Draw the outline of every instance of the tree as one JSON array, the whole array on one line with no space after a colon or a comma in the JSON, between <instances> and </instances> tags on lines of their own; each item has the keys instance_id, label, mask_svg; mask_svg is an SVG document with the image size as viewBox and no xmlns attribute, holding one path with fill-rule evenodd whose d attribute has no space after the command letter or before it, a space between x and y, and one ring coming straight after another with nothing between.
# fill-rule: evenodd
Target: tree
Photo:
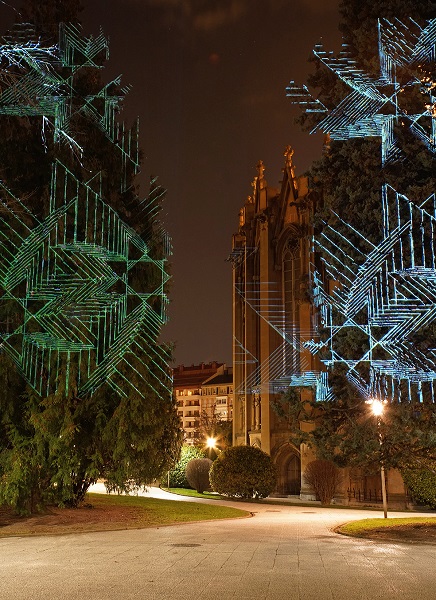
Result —
<instances>
[{"instance_id":1,"label":"tree","mask_svg":"<svg viewBox=\"0 0 436 600\"><path fill-rule=\"evenodd\" d=\"M24 22L30 22L35 24L38 30L55 37L57 36L58 30L57 25L60 23L73 23L78 22L80 13L82 12L84 7L80 1L68 0L46 0L42 3L35 0L24 0L20 12L20 19Z\"/></svg>"},{"instance_id":2,"label":"tree","mask_svg":"<svg viewBox=\"0 0 436 600\"><path fill-rule=\"evenodd\" d=\"M196 459L191 459L186 466L186 477L191 487L201 494L210 487L209 474L212 463L212 460L205 458L198 458Z\"/></svg>"},{"instance_id":3,"label":"tree","mask_svg":"<svg viewBox=\"0 0 436 600\"><path fill-rule=\"evenodd\" d=\"M404 162L394 162L381 167L380 139L371 138L330 141L322 158L315 162L310 170L313 184L322 198L316 217L316 225L320 230L328 223L341 227L331 209L359 232L363 232L370 242L379 243L381 233L381 215L380 206L382 184L387 183L404 195L415 199L417 203L426 199L434 190L434 175L435 159L418 139L405 133L400 124L395 129L406 157L407 169ZM412 0L386 0L376 3L345 0L340 6L340 29L358 68L377 78L381 74L378 56L378 18L402 19L412 17L421 23L436 16L436 4L430 0L417 3ZM351 89L320 61L313 58L315 70L308 83L315 96L329 109L335 108ZM299 118L303 128L312 129L322 118L322 113L308 113ZM412 104L421 99L404 94L402 102Z\"/></svg>"},{"instance_id":4,"label":"tree","mask_svg":"<svg viewBox=\"0 0 436 600\"><path fill-rule=\"evenodd\" d=\"M417 4L414 0L381 0L375 4L369 1L359 2L355 0L341 0L339 9L341 17L340 30L355 50L358 58L365 68L375 64L373 48L377 46L377 22L379 18L397 19L401 20L410 17L416 20L431 19L436 17L436 3L432 0L423 0Z\"/></svg>"},{"instance_id":5,"label":"tree","mask_svg":"<svg viewBox=\"0 0 436 600\"><path fill-rule=\"evenodd\" d=\"M433 433L436 413L431 386L425 379L417 384L415 379L401 379L401 368L407 370L412 362L406 348L419 350L422 357L431 356L435 341L436 329L433 321L425 328L409 332L404 340L397 360L400 374L395 382L397 388L410 402L398 401L398 395L393 397L379 426L370 414L364 397L376 368L371 372L371 361L384 361L392 357L382 345L376 343L386 332L388 320L372 325L370 336L366 304L360 313L345 310L335 321L340 311L333 301L331 313L336 329L320 328L320 344L319 355L322 360L331 359L328 365L330 390L335 399L301 404L298 390L290 391L278 412L288 416L295 440L305 441L316 448L319 457L331 459L340 465L379 466L381 460L387 466L417 465L427 457L434 456L436 440ZM329 226L337 232L338 245L320 246L317 258L318 272L330 283L336 278L325 273L321 259L329 259L328 252L338 260L339 270L346 273L347 253L361 273L370 250L362 251L361 238L366 238L367 247L380 244L383 238L382 185L387 184L419 205L435 191L435 157L426 144L398 119L392 126L404 160L382 163L380 138L366 138L328 141L322 158L314 163L310 171L311 179L320 199L314 221L315 237L319 240L329 236ZM436 17L436 4L429 0L418 3L408 0L383 0L377 3L343 0L340 6L341 28L357 68L374 79L380 76L377 18L404 19L411 17L423 26L427 19ZM313 62L316 70L308 83L324 106L331 111L351 92L349 87L317 58ZM397 81L404 86L404 94L399 94L398 102L405 115L423 111L423 87L418 90L405 84L411 76L406 67L400 66L396 72ZM303 127L312 129L325 115L314 112L306 114L301 120ZM387 296L395 286L395 273L390 273L389 282L379 284ZM380 388L387 394L394 377L380 377ZM301 431L298 419L317 425L310 433ZM431 236L425 231L422 236L434 246ZM360 387L349 384L352 378L363 383ZM406 293L402 297L412 301L413 293ZM414 249L405 252L406 259L413 255ZM413 369L422 367L415 362Z\"/></svg>"},{"instance_id":6,"label":"tree","mask_svg":"<svg viewBox=\"0 0 436 600\"><path fill-rule=\"evenodd\" d=\"M171 389L170 350L157 342L165 302L167 241L157 218L165 192L152 177L147 198L139 198L135 176L139 168L140 153L135 154L138 128L116 128L115 110L124 94L118 79L105 86L100 79L108 45L103 35L87 40L87 45L76 42L78 30L61 28L62 42L58 42L60 21L78 21L80 5L70 0L25 1L20 19L34 23L34 32L27 26L12 30L5 54L0 57L2 89L12 93L12 102L0 96L0 130L3 141L0 149L2 257L0 323L3 352L0 356L0 379L5 385L0 402L0 500L28 513L49 502L77 506L91 483L105 476L109 490L126 490L149 483L169 470L178 457L182 438ZM17 270L13 257L28 270L14 286L10 282ZM130 240L127 251L121 240ZM21 347L29 347L29 352L21 354ZM22 84L31 78L32 86Z\"/></svg>"},{"instance_id":7,"label":"tree","mask_svg":"<svg viewBox=\"0 0 436 600\"><path fill-rule=\"evenodd\" d=\"M209 456L212 460L215 460L219 452L232 445L232 420L225 420L215 413L211 416L207 411L203 410L200 416L199 426L195 432L196 443L202 446L207 446L208 440L212 439L215 440L215 447L208 448Z\"/></svg>"},{"instance_id":8,"label":"tree","mask_svg":"<svg viewBox=\"0 0 436 600\"><path fill-rule=\"evenodd\" d=\"M311 487L322 504L330 504L336 492L341 481L341 474L338 468L330 461L319 459L309 462L304 473L304 478L307 484Z\"/></svg>"},{"instance_id":9,"label":"tree","mask_svg":"<svg viewBox=\"0 0 436 600\"><path fill-rule=\"evenodd\" d=\"M210 473L210 481L213 488L219 494L235 498L263 498L269 495L275 488L277 475L276 468L268 454L254 446L234 446L227 449L219 455L212 465Z\"/></svg>"},{"instance_id":10,"label":"tree","mask_svg":"<svg viewBox=\"0 0 436 600\"><path fill-rule=\"evenodd\" d=\"M398 130L407 160L407 169L402 161L381 167L380 139L371 138L331 141L322 158L314 163L310 171L314 185L318 189L323 200L316 222L317 227L322 227L322 222L337 222L329 209L333 209L345 221L363 233L374 243L379 241L381 231L380 192L382 185L386 182L405 195L415 198L418 203L434 191L434 172L435 160L418 139L402 134L400 125ZM375 3L343 0L340 6L340 29L358 68L362 69L374 77L380 77L380 68L378 54L378 29L377 22L379 18L400 19L411 17L423 24L427 19L436 17L436 4L430 0L417 3L412 0L385 0ZM312 59L316 70L307 82L315 92L315 96L328 108L336 107L341 99L351 90L319 60ZM312 129L322 118L319 113L307 113L299 120L305 128ZM416 100L409 97L409 102Z\"/></svg>"},{"instance_id":11,"label":"tree","mask_svg":"<svg viewBox=\"0 0 436 600\"><path fill-rule=\"evenodd\" d=\"M169 473L169 486L179 488L189 488L190 485L186 475L186 469L188 464L191 460L205 458L205 455L203 450L197 447L188 445L183 445L181 449L180 457Z\"/></svg>"},{"instance_id":12,"label":"tree","mask_svg":"<svg viewBox=\"0 0 436 600\"><path fill-rule=\"evenodd\" d=\"M310 169L312 183L323 201L318 204L315 224L319 233L328 223L342 229L336 215L366 236L371 243L378 243L381 235L382 219L380 208L382 184L387 183L403 194L419 202L426 199L434 190L434 175L435 159L427 150L422 142L415 137L406 134L399 123L395 128L406 156L407 169L402 161L381 166L380 138L367 138L329 141L324 154ZM412 0L385 0L375 3L343 0L340 5L340 28L357 68L376 78L380 77L380 67L378 55L378 18L401 19L411 17L423 24L428 19L436 17L436 4L431 0L427 0L417 3ZM308 80L309 88L314 91L313 95L329 109L334 109L351 89L317 58L312 58L315 70ZM325 113L307 112L299 120L304 129L311 129L319 123ZM410 103L403 108L410 109L415 102L422 100L407 93L401 99L401 103ZM352 258L360 259L358 253ZM399 81L402 74L397 73Z\"/></svg>"},{"instance_id":13,"label":"tree","mask_svg":"<svg viewBox=\"0 0 436 600\"><path fill-rule=\"evenodd\" d=\"M434 464L428 463L427 468L416 470L407 469L401 472L405 483L414 501L415 501L428 506L432 509L436 509L436 474L434 468Z\"/></svg>"},{"instance_id":14,"label":"tree","mask_svg":"<svg viewBox=\"0 0 436 600\"><path fill-rule=\"evenodd\" d=\"M395 403L387 404L379 421L372 413L370 406L356 392L343 376L332 377L335 395L335 400L319 402L312 400L301 401L299 391L291 390L274 407L282 417L286 418L291 432L291 440L297 445L304 443L313 448L318 458L331 461L340 467L360 467L378 472L382 462L386 468L422 468L426 461L436 459L436 410L433 404ZM301 428L301 423L308 423L310 427Z\"/></svg>"}]
</instances>

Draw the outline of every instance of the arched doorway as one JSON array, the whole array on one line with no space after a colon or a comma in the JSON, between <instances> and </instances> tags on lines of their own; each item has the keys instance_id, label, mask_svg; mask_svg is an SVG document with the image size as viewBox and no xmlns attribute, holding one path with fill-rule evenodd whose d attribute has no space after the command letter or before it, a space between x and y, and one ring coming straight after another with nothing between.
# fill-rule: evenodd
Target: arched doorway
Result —
<instances>
[{"instance_id":1,"label":"arched doorway","mask_svg":"<svg viewBox=\"0 0 436 600\"><path fill-rule=\"evenodd\" d=\"M301 461L300 454L297 449L288 443L282 446L281 446L277 453L274 462L277 464L278 474L277 493L281 495L300 495L301 487Z\"/></svg>"},{"instance_id":2,"label":"arched doorway","mask_svg":"<svg viewBox=\"0 0 436 600\"><path fill-rule=\"evenodd\" d=\"M286 488L285 493L288 495L299 495L301 488L301 466L300 457L295 454L291 454L287 463L286 484Z\"/></svg>"}]
</instances>

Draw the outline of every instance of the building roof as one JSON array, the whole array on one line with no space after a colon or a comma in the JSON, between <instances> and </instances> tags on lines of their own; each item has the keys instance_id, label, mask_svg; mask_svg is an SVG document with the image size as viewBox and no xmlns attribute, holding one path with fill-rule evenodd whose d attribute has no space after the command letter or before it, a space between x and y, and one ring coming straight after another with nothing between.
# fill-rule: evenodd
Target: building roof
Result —
<instances>
[{"instance_id":1,"label":"building roof","mask_svg":"<svg viewBox=\"0 0 436 600\"><path fill-rule=\"evenodd\" d=\"M173 388L181 388L200 387L202 383L210 377L216 374L218 369L223 366L223 363L218 363L215 361L211 363L187 366L181 365L173 369Z\"/></svg>"},{"instance_id":2,"label":"building roof","mask_svg":"<svg viewBox=\"0 0 436 600\"><path fill-rule=\"evenodd\" d=\"M207 379L203 383L203 385L210 385L233 384L233 368L224 368L219 370L218 372Z\"/></svg>"}]
</instances>

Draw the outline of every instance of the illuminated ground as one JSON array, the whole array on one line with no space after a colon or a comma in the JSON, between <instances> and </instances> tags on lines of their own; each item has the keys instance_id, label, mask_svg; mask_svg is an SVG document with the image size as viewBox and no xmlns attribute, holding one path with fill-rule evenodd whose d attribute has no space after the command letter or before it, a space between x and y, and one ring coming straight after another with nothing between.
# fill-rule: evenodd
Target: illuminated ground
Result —
<instances>
[{"instance_id":1,"label":"illuminated ground","mask_svg":"<svg viewBox=\"0 0 436 600\"><path fill-rule=\"evenodd\" d=\"M367 517L369 513L362 511L309 507L243 504L254 512L254 518L229 521L196 523L150 529L32 538L13 538L0 540L0 556L1 598L59 600L72 600L86 597L95 600L143 599L152 600L227 600L231 598L277 600L347 600L351 598L370 599L434 600L436 546L380 542L347 538L334 533L331 528L345 521Z\"/></svg>"}]
</instances>

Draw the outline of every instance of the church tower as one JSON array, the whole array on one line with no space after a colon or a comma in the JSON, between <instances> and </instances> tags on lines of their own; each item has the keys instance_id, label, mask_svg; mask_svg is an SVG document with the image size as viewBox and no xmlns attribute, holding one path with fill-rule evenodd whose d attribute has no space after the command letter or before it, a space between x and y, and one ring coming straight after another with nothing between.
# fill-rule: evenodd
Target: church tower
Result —
<instances>
[{"instance_id":1,"label":"church tower","mask_svg":"<svg viewBox=\"0 0 436 600\"><path fill-rule=\"evenodd\" d=\"M256 165L257 173L252 184L253 191L239 212L239 227L232 240L233 286L233 328L234 408L233 443L237 445L255 445L271 455L278 468L279 476L276 492L281 495L300 495L304 490L301 474L305 466L314 457L308 449L291 445L286 420L275 408L283 395L292 385L302 395L312 393L313 373L321 371L318 362L304 346L304 341L312 338L317 316L316 311L310 300L311 227L315 198L315 194L309 190L307 177L296 177L292 149L288 145L284 154L283 177L279 188L270 187L265 178L265 167L262 160Z\"/></svg>"}]
</instances>

